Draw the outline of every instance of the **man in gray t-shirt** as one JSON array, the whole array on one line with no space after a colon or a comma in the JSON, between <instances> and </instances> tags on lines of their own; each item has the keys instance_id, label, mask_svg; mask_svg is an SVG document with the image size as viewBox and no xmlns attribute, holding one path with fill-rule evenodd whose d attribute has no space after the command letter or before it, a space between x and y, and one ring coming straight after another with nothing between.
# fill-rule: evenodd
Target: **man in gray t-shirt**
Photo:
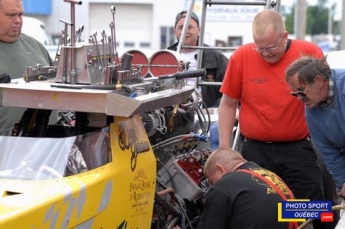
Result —
<instances>
[{"instance_id":1,"label":"man in gray t-shirt","mask_svg":"<svg viewBox=\"0 0 345 229\"><path fill-rule=\"evenodd\" d=\"M44 66L52 66L52 61L48 52L42 44L33 38L24 34L21 34L21 30L23 22L22 17L24 12L22 2L21 0L0 0L0 56L0 75L6 73L13 79L17 79L23 77L23 74L28 66L34 66L39 63ZM0 132L11 128L15 122L19 121L25 109L16 108L0 107Z\"/></svg>"}]
</instances>

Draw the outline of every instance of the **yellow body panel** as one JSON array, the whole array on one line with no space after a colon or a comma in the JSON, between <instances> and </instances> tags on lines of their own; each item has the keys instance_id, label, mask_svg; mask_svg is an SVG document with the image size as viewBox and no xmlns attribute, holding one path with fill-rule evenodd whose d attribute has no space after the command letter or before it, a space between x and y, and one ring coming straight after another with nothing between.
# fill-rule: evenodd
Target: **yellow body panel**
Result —
<instances>
[{"instance_id":1,"label":"yellow body panel","mask_svg":"<svg viewBox=\"0 0 345 229\"><path fill-rule=\"evenodd\" d=\"M112 162L96 169L72 176L54 180L30 181L9 180L5 179L0 180L0 228L19 228L39 229L50 228L124 228L130 228L145 229L150 228L155 191L156 173L156 160L139 115L131 118L121 118L115 117L115 122L111 124L110 131Z\"/></svg>"}]
</instances>

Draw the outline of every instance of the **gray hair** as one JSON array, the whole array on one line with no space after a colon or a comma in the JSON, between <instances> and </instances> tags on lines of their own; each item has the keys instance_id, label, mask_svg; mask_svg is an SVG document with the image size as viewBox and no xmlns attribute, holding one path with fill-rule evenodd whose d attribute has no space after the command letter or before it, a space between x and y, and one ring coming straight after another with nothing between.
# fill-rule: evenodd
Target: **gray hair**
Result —
<instances>
[{"instance_id":1,"label":"gray hair","mask_svg":"<svg viewBox=\"0 0 345 229\"><path fill-rule=\"evenodd\" d=\"M328 80L331 74L331 71L329 66L327 62L326 61L326 56L322 58L316 58L309 56L304 56L299 59L295 61L286 69L285 74L285 78L287 82L297 73L298 73L298 78L300 83L305 83L309 84L313 83L314 80L317 75L319 75L323 77L323 79Z\"/></svg>"}]
</instances>

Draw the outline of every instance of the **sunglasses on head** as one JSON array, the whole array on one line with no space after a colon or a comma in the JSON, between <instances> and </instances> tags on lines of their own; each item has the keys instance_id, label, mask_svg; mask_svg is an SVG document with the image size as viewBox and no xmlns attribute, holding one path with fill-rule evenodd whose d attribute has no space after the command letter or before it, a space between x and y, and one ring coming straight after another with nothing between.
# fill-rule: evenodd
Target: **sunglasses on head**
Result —
<instances>
[{"instance_id":1,"label":"sunglasses on head","mask_svg":"<svg viewBox=\"0 0 345 229\"><path fill-rule=\"evenodd\" d=\"M297 97L302 97L303 98L307 96L306 93L307 89L308 91L309 85L307 85L306 89L303 91L294 91L290 92L291 95Z\"/></svg>"}]
</instances>

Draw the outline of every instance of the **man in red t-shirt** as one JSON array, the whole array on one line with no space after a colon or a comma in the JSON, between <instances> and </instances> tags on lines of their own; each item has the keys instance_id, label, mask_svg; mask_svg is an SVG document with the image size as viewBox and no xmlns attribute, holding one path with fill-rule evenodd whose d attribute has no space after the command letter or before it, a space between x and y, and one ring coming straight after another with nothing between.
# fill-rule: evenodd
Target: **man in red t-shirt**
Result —
<instances>
[{"instance_id":1,"label":"man in red t-shirt","mask_svg":"<svg viewBox=\"0 0 345 229\"><path fill-rule=\"evenodd\" d=\"M278 12L271 10L265 10L257 14L253 22L252 29L254 43L243 45L234 52L229 61L221 90L223 94L219 109L219 147L225 148L230 147L232 130L235 122L236 110L240 101L239 120L241 131L245 138L242 148L242 154L246 160L253 161L266 169L270 170L280 176L291 189L297 199L323 200L324 196L322 188L321 170L317 160L317 156L311 143L304 115L304 104L291 96L289 87L285 81L285 70L293 61L304 55L313 56L318 58L323 56L322 50L313 43L300 40L290 40L282 17ZM318 221L314 223L314 228L327 228Z\"/></svg>"}]
</instances>

